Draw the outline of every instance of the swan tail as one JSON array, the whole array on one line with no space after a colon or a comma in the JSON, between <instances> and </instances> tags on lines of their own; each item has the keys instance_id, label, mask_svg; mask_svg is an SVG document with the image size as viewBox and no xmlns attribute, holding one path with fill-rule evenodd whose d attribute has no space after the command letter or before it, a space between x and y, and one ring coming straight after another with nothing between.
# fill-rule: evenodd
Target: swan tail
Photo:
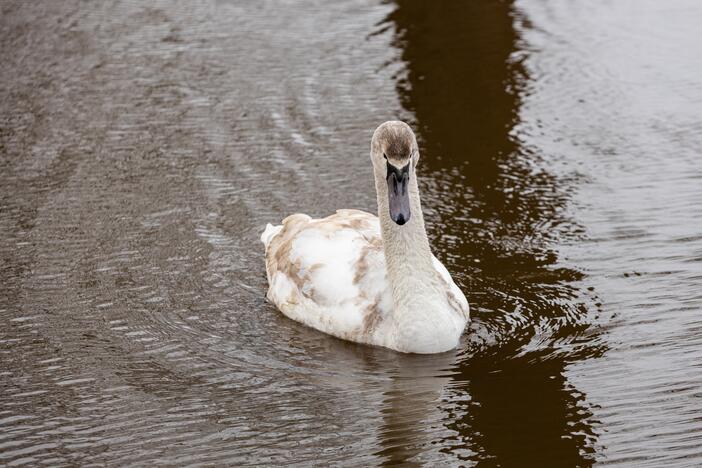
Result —
<instances>
[{"instance_id":1,"label":"swan tail","mask_svg":"<svg viewBox=\"0 0 702 468\"><path fill-rule=\"evenodd\" d=\"M269 245L272 239L282 230L283 226L281 225L275 226L269 223L268 223L260 238L265 247L268 248Z\"/></svg>"}]
</instances>

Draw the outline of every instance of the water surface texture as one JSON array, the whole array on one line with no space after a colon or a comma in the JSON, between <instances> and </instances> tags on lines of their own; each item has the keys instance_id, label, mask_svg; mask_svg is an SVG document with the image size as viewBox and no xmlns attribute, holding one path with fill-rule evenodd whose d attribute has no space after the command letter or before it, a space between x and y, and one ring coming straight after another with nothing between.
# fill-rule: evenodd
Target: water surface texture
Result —
<instances>
[{"instance_id":1,"label":"water surface texture","mask_svg":"<svg viewBox=\"0 0 702 468\"><path fill-rule=\"evenodd\" d=\"M0 465L218 465L281 464L527 466L700 466L702 462L702 56L702 4L692 0L557 1L545 0L440 2L359 0L347 2L66 2L3 1L0 9ZM422 158L419 167L426 221L433 249L468 296L474 317L457 351L435 356L409 356L339 341L286 319L268 303L260 232L266 224L298 211L321 217L343 207L376 211L369 148L371 133L382 120L405 119L417 130Z\"/></svg>"}]
</instances>

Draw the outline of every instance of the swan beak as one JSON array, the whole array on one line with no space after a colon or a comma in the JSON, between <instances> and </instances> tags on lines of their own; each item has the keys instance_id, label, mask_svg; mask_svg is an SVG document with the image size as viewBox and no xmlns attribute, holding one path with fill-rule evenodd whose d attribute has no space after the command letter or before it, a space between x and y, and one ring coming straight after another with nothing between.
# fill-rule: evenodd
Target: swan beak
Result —
<instances>
[{"instance_id":1,"label":"swan beak","mask_svg":"<svg viewBox=\"0 0 702 468\"><path fill-rule=\"evenodd\" d=\"M409 173L410 163L401 169L399 169L388 162L387 165L387 177L389 204L389 211L391 219L398 225L403 225L409 221L411 214L408 188L409 182Z\"/></svg>"}]
</instances>

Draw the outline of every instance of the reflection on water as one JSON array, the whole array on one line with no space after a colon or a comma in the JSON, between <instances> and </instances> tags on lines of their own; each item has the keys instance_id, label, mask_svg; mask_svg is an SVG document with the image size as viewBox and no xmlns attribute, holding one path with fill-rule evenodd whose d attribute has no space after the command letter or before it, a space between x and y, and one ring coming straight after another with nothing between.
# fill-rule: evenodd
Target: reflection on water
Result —
<instances>
[{"instance_id":1,"label":"reflection on water","mask_svg":"<svg viewBox=\"0 0 702 468\"><path fill-rule=\"evenodd\" d=\"M588 466L592 464L596 434L592 426L592 415L585 395L570 384L564 376L564 358L550 358L544 353L533 352L526 355L494 362L490 360L477 359L465 361L455 379L455 391L470 395L470 401L464 402L463 417L457 418L448 425L460 434L459 440L478 453L472 459L491 465L512 466Z\"/></svg>"},{"instance_id":2,"label":"reflection on water","mask_svg":"<svg viewBox=\"0 0 702 468\"><path fill-rule=\"evenodd\" d=\"M559 265L554 246L578 235L581 229L563 213L568 199L568 183L551 174L535 153L516 138L514 130L519 118L520 99L529 78L520 63L519 37L513 23L514 9L510 2L479 1L443 3L399 1L390 18L396 25L396 41L407 68L398 85L403 105L412 112L418 130L423 162L425 204L428 208L433 245L468 292L473 317L468 352L457 364L451 391L468 395L460 416L448 426L460 432L461 445L476 453L468 458L501 464L582 466L590 463L594 435L584 397L563 378L565 362L600 355L602 351L593 344L575 354L562 351L564 345L555 339L570 341L586 328L587 305L574 283L584 279L580 271ZM535 339L534 349L525 348Z\"/></svg>"},{"instance_id":3,"label":"reflection on water","mask_svg":"<svg viewBox=\"0 0 702 468\"><path fill-rule=\"evenodd\" d=\"M376 453L381 459L383 465L392 466L407 464L436 463L437 457L432 451L441 447L436 445L439 441L437 436L442 433L442 422L446 418L441 403L446 396L445 389L449 383L451 375L447 370L456 360L456 356L451 352L438 356L414 356L394 355L392 366L385 366L390 380L382 394L382 423L379 428L378 437L380 448Z\"/></svg>"},{"instance_id":4,"label":"reflection on water","mask_svg":"<svg viewBox=\"0 0 702 468\"><path fill-rule=\"evenodd\" d=\"M427 211L432 213L433 244L449 261L478 306L485 311L479 318L485 321L504 321L506 314L489 314L496 311L509 312L516 310L533 326L541 318L563 318L575 323L582 314L570 283L582 279L580 271L561 267L557 262L556 243L576 238L582 229L564 213L570 188L567 182L551 174L533 150L520 144L514 133L519 111L521 89L528 78L519 64L518 38L513 26L513 8L508 2L476 2L456 3L447 8L420 2L400 3L391 17L397 24L397 41L407 65L407 80L401 80L399 86L403 103L415 116L424 157L423 164Z\"/></svg>"}]
</instances>

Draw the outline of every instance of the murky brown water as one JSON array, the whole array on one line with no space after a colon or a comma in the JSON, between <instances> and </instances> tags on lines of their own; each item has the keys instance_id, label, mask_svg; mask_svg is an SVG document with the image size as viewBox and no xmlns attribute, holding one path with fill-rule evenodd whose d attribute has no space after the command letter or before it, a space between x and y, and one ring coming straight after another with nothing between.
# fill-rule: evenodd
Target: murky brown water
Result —
<instances>
[{"instance_id":1,"label":"murky brown water","mask_svg":"<svg viewBox=\"0 0 702 468\"><path fill-rule=\"evenodd\" d=\"M702 462L702 106L701 3L694 1L563 2L554 0L435 2L332 2L303 2L75 2L1 2L0 7L0 355L0 464L203 464L339 463L353 466L400 463L505 466L589 466L597 461L620 466L699 466ZM284 318L264 299L266 284L259 234L265 224L298 210L321 217L340 207L376 210L367 145L374 127L384 120L399 117L411 122L421 139L424 206L434 248L469 297L474 319L458 351L439 356L405 356L334 340Z\"/></svg>"}]
</instances>

